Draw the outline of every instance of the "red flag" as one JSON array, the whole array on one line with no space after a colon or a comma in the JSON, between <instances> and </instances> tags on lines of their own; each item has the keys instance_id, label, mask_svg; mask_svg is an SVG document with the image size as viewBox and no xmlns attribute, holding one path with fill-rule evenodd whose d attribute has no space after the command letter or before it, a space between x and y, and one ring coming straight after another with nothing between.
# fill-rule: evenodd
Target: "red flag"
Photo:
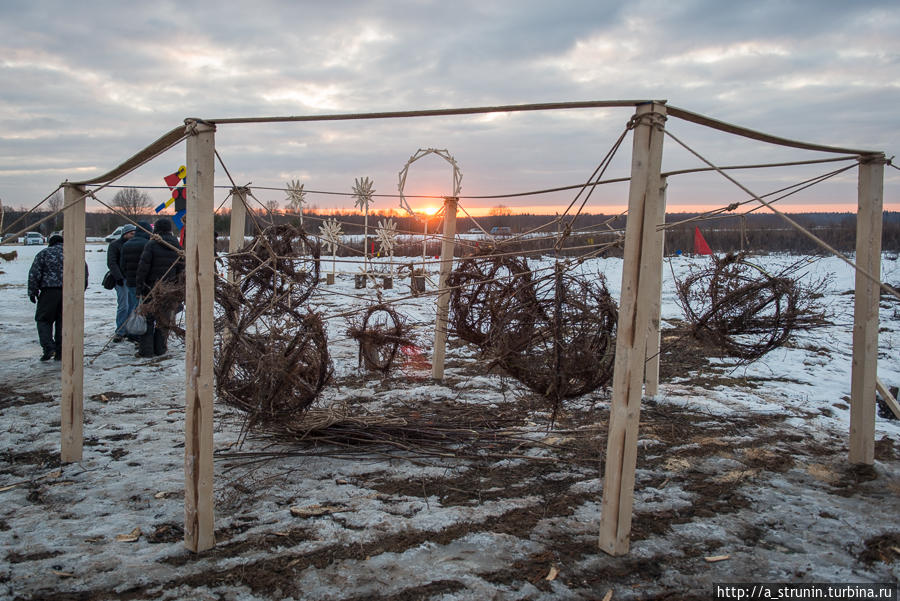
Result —
<instances>
[{"instance_id":1,"label":"red flag","mask_svg":"<svg viewBox=\"0 0 900 601\"><path fill-rule=\"evenodd\" d=\"M700 231L695 225L694 240L693 246L695 255L711 255L713 254L709 246Z\"/></svg>"}]
</instances>

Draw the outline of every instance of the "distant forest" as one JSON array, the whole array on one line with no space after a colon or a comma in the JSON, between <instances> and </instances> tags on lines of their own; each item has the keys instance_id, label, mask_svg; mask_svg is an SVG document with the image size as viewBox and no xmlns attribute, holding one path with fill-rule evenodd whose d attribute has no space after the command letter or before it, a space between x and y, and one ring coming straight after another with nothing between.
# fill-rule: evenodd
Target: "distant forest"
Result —
<instances>
[{"instance_id":1,"label":"distant forest","mask_svg":"<svg viewBox=\"0 0 900 601\"><path fill-rule=\"evenodd\" d=\"M666 235L666 255L680 251L690 253L693 249L694 228L698 227L714 252L728 252L742 249L755 252L783 252L799 254L820 254L822 250L776 214L752 213L744 217L726 216L703 218L697 213L669 213L665 222L671 226ZM576 218L560 252L566 255L577 255L615 239L617 230L624 230L627 217L590 214ZM530 214L501 214L474 218L460 215L457 220L457 233L477 232L479 227L489 231L492 227L508 228L513 235L526 232L549 233L564 231L571 218L567 217L561 224L551 223L555 216ZM856 215L852 213L794 213L789 216L841 252L854 252L856 237ZM50 213L17 211L6 208L4 216L3 232L39 231L46 236L62 227L62 216L31 227ZM324 219L336 218L341 223L344 234L363 234L364 217L360 214L345 212L336 214L310 211L304 213L304 226L310 233L317 233ZM414 218L391 211L369 214L369 233L372 237L378 221L391 217L396 223L400 233L422 234L425 229L421 217ZM89 212L86 217L86 229L88 237L103 237L127 221L111 212ZM882 246L884 251L900 252L900 211L884 212ZM215 217L215 230L222 236L227 235L230 227L230 212L221 210ZM257 225L272 221L261 209L247 220L247 235L252 235ZM398 246L396 255L421 255L422 250L421 242ZM523 241L515 245L523 249L552 248L552 241ZM300 217L295 213L279 213L271 215L276 223L298 223ZM428 224L429 233L439 233L443 224L439 217L431 217ZM137 216L151 222L157 217L151 213ZM467 254L466 249L475 245L460 245L459 254ZM429 254L438 254L438 245L435 241L433 250L429 245ZM621 254L621 249L611 248L608 254Z\"/></svg>"}]
</instances>

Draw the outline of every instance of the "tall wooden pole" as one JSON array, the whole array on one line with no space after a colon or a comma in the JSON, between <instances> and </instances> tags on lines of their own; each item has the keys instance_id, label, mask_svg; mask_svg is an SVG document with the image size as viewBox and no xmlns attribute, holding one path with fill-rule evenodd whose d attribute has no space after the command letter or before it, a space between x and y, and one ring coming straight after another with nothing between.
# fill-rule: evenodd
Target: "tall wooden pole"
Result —
<instances>
[{"instance_id":1,"label":"tall wooden pole","mask_svg":"<svg viewBox=\"0 0 900 601\"><path fill-rule=\"evenodd\" d=\"M80 462L83 455L83 420L84 330L85 234L85 189L79 186L65 184L64 200L67 207L64 211L64 239L62 343L61 448L61 462Z\"/></svg>"},{"instance_id":2,"label":"tall wooden pole","mask_svg":"<svg viewBox=\"0 0 900 601\"><path fill-rule=\"evenodd\" d=\"M661 338L661 298L663 275L663 270L665 235L665 229L660 229L656 234L652 252L659 256L659 261L652 264L651 268L657 271L651 275L651 282L656 284L650 292L651 308L647 342L645 382L645 393L647 397L655 397L658 393ZM662 178L657 206L656 220L657 226L665 226L666 198L667 178Z\"/></svg>"},{"instance_id":3,"label":"tall wooden pole","mask_svg":"<svg viewBox=\"0 0 900 601\"><path fill-rule=\"evenodd\" d=\"M874 464L875 397L877 369L880 286L857 270L855 284L855 301L851 382L850 439L849 462L856 464ZM857 266L876 278L880 278L882 224L884 156L862 157L859 167L856 262Z\"/></svg>"},{"instance_id":4,"label":"tall wooden pole","mask_svg":"<svg viewBox=\"0 0 900 601\"><path fill-rule=\"evenodd\" d=\"M214 126L187 120L187 205L185 245L186 275L185 348L186 402L185 423L185 546L192 551L199 552L214 546L213 492L214 488L213 451L213 308L215 276L213 234L214 196Z\"/></svg>"},{"instance_id":5,"label":"tall wooden pole","mask_svg":"<svg viewBox=\"0 0 900 601\"><path fill-rule=\"evenodd\" d=\"M667 114L664 104L654 102L641 105L636 110L637 121L633 134L633 150L621 292L605 471L599 541L600 549L612 555L620 555L628 552L631 526L641 394L652 301L651 295L657 284L655 264L662 260L655 247L659 197L663 131L659 129Z\"/></svg>"},{"instance_id":6,"label":"tall wooden pole","mask_svg":"<svg viewBox=\"0 0 900 601\"><path fill-rule=\"evenodd\" d=\"M433 371L432 375L434 379L442 379L444 374L444 364L448 325L450 292L447 287L450 275L452 271L456 230L457 197L444 197L444 224L441 251L441 258L439 284L439 294L437 302L437 315L435 329L433 359Z\"/></svg>"},{"instance_id":7,"label":"tall wooden pole","mask_svg":"<svg viewBox=\"0 0 900 601\"><path fill-rule=\"evenodd\" d=\"M249 191L247 187L235 187L232 191L231 216L229 243L229 253L235 253L243 248L247 214L246 201L247 195ZM228 275L229 281L234 282L234 276L230 261L229 262Z\"/></svg>"}]
</instances>

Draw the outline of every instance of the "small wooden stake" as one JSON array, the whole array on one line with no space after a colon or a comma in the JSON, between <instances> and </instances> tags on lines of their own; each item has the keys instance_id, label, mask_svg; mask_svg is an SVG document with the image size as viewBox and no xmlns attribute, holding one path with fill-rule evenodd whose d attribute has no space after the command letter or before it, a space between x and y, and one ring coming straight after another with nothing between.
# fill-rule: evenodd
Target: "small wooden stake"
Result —
<instances>
[{"instance_id":1,"label":"small wooden stake","mask_svg":"<svg viewBox=\"0 0 900 601\"><path fill-rule=\"evenodd\" d=\"M185 237L186 277L185 344L186 405L185 418L185 546L195 553L215 546L213 502L214 480L213 451L213 357L214 353L213 306L215 269L213 257L214 173L214 126L190 121L187 125L187 229Z\"/></svg>"},{"instance_id":2,"label":"small wooden stake","mask_svg":"<svg viewBox=\"0 0 900 601\"><path fill-rule=\"evenodd\" d=\"M638 121L633 133L632 163L619 315L617 330L616 350L601 512L599 547L613 556L627 553L629 547L634 491L638 430L646 348L652 301L651 294L658 284L654 264L662 259L655 246L659 199L663 133L657 129L655 121L665 118L666 108L662 103L649 103L638 106L636 113Z\"/></svg>"},{"instance_id":3,"label":"small wooden stake","mask_svg":"<svg viewBox=\"0 0 900 601\"><path fill-rule=\"evenodd\" d=\"M658 394L661 339L661 293L662 289L665 233L665 229L660 229L656 234L652 251L659 256L659 261L650 266L658 272L650 274L651 283L657 283L650 292L651 307L646 356L645 393L647 397L654 397ZM666 201L665 195L667 186L666 178L662 178L656 215L657 225L661 227L665 225Z\"/></svg>"},{"instance_id":4,"label":"small wooden stake","mask_svg":"<svg viewBox=\"0 0 900 601\"><path fill-rule=\"evenodd\" d=\"M874 439L876 404L875 395L877 368L880 286L857 270L855 285L855 302L851 375L850 444L849 461L854 464L874 464ZM882 223L884 156L863 158L859 165L856 264L876 278L880 278Z\"/></svg>"},{"instance_id":5,"label":"small wooden stake","mask_svg":"<svg viewBox=\"0 0 900 601\"><path fill-rule=\"evenodd\" d=\"M445 358L449 309L450 292L447 288L450 275L452 271L456 229L457 197L444 197L444 228L442 240L439 285L439 294L437 302L437 314L434 339L433 362L433 371L432 375L434 379L442 379L444 374L444 362Z\"/></svg>"},{"instance_id":6,"label":"small wooden stake","mask_svg":"<svg viewBox=\"0 0 900 601\"><path fill-rule=\"evenodd\" d=\"M882 396L885 403L899 420L900 418L900 405L895 397L891 393L887 386L878 378L876 376L876 389Z\"/></svg>"},{"instance_id":7,"label":"small wooden stake","mask_svg":"<svg viewBox=\"0 0 900 601\"><path fill-rule=\"evenodd\" d=\"M84 366L83 355L84 345L85 211L84 188L66 183L64 197L67 208L64 212L64 262L63 271L62 364L61 429L61 462L81 462L83 454L83 384Z\"/></svg>"}]
</instances>

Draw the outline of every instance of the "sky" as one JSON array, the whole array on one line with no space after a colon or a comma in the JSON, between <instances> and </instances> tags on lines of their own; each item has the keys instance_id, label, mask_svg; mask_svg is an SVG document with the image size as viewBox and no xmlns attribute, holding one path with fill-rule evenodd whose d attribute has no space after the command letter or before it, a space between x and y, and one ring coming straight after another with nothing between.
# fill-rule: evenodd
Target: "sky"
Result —
<instances>
[{"instance_id":1,"label":"sky","mask_svg":"<svg viewBox=\"0 0 900 601\"><path fill-rule=\"evenodd\" d=\"M894 2L847 0L723 2L717 0L649 1L433 1L229 2L71 2L6 0L0 6L0 197L5 206L31 208L66 180L79 181L107 172L189 117L205 119L393 111L593 100L664 99L671 105L778 136L826 145L882 151L890 158L900 147L900 12ZM218 125L215 146L236 185L251 185L257 200L285 204L287 181L303 182L308 207L351 209L354 178L371 177L377 194L371 210L398 209L399 174L419 148L447 149L462 173L461 205L475 215L501 204L517 212L562 212L578 192L485 198L585 183L624 131L634 109L617 108L364 121ZM694 151L718 166L818 159L834 155L776 147L669 118L665 128ZM718 173L670 177L667 198L669 210L707 210L749 198ZM786 211L856 210L857 176L855 168L778 202ZM404 192L417 209L436 205L452 191L450 164L434 154L409 165ZM732 172L735 178L761 196L851 163ZM124 186L164 186L162 179L185 162L183 142L114 184ZM587 212L614 213L627 206L627 183L599 186L584 206ZM701 166L700 161L671 137L664 138L663 171ZM629 176L632 136L627 135L604 173L604 179ZM900 171L885 167L885 209L900 210ZM225 201L231 181L217 164L217 201ZM146 188L154 201L166 200L168 190ZM108 204L116 188L96 192ZM88 210L103 208L92 200Z\"/></svg>"}]
</instances>

